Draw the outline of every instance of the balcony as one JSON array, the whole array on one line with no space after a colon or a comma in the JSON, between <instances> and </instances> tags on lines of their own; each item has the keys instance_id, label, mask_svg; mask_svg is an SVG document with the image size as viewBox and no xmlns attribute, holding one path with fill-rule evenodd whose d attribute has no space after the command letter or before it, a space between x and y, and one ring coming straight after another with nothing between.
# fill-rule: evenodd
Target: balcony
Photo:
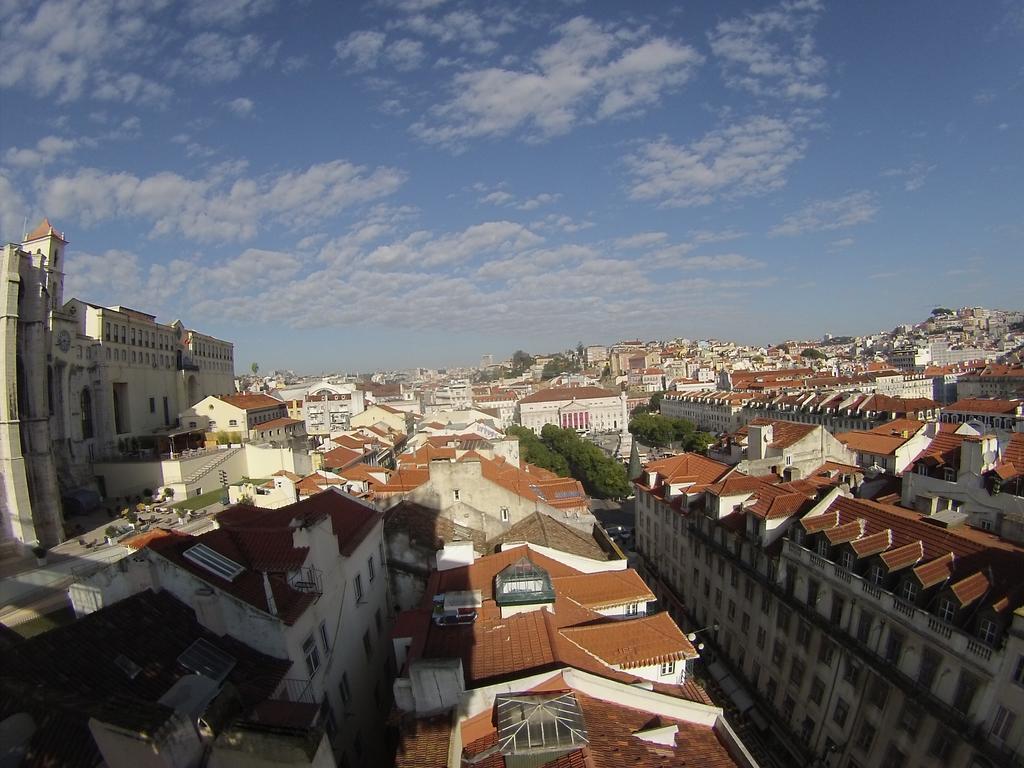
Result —
<instances>
[{"instance_id":1,"label":"balcony","mask_svg":"<svg viewBox=\"0 0 1024 768\"><path fill-rule=\"evenodd\" d=\"M323 591L322 573L317 569L312 567L305 567L289 573L288 578L288 584L297 591L321 595Z\"/></svg>"}]
</instances>

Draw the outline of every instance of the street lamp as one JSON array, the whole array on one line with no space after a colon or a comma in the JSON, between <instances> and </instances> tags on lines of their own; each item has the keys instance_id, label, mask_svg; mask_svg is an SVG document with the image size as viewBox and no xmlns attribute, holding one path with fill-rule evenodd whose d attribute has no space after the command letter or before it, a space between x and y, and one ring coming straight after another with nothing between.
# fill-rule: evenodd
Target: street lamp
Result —
<instances>
[{"instance_id":1,"label":"street lamp","mask_svg":"<svg viewBox=\"0 0 1024 768\"><path fill-rule=\"evenodd\" d=\"M716 622L711 625L692 631L686 635L687 639L692 643L697 640L697 635L702 632L709 631L717 632L719 629L719 624ZM697 651L702 651L704 648L704 643L699 643L696 647Z\"/></svg>"}]
</instances>

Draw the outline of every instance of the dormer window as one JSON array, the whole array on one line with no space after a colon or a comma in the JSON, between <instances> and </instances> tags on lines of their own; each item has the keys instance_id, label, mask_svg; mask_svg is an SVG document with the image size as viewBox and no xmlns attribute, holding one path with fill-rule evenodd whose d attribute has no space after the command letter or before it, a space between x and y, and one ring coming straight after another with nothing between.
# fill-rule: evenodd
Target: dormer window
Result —
<instances>
[{"instance_id":1,"label":"dormer window","mask_svg":"<svg viewBox=\"0 0 1024 768\"><path fill-rule=\"evenodd\" d=\"M900 586L899 596L904 600L911 603L915 602L919 594L919 587L912 579L908 578L903 581Z\"/></svg>"},{"instance_id":2,"label":"dormer window","mask_svg":"<svg viewBox=\"0 0 1024 768\"><path fill-rule=\"evenodd\" d=\"M885 568L880 564L876 563L870 568L868 575L868 579L872 584L880 585L884 582L885 574Z\"/></svg>"},{"instance_id":3,"label":"dormer window","mask_svg":"<svg viewBox=\"0 0 1024 768\"><path fill-rule=\"evenodd\" d=\"M828 557L830 546L828 539L823 534L817 542L816 547L817 554L823 557Z\"/></svg>"},{"instance_id":4,"label":"dormer window","mask_svg":"<svg viewBox=\"0 0 1024 768\"><path fill-rule=\"evenodd\" d=\"M954 469L950 467L943 468L943 479L948 482L955 482L956 478L956 473Z\"/></svg>"},{"instance_id":5,"label":"dormer window","mask_svg":"<svg viewBox=\"0 0 1024 768\"><path fill-rule=\"evenodd\" d=\"M977 636L983 642L991 646L995 645L995 643L998 633L998 626L995 621L988 619L982 619L978 624Z\"/></svg>"},{"instance_id":6,"label":"dormer window","mask_svg":"<svg viewBox=\"0 0 1024 768\"><path fill-rule=\"evenodd\" d=\"M840 566L847 570L852 570L855 562L855 558L853 552L847 548L840 552L839 560Z\"/></svg>"},{"instance_id":7,"label":"dormer window","mask_svg":"<svg viewBox=\"0 0 1024 768\"><path fill-rule=\"evenodd\" d=\"M939 601L936 611L937 615L946 622L952 622L956 615L956 607L952 600L945 598Z\"/></svg>"}]
</instances>

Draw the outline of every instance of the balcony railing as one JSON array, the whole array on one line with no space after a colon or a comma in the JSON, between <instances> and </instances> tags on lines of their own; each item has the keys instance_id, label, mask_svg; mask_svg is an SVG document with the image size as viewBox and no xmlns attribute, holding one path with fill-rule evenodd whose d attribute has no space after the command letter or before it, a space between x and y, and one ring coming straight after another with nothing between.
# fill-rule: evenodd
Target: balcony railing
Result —
<instances>
[{"instance_id":1,"label":"balcony railing","mask_svg":"<svg viewBox=\"0 0 1024 768\"><path fill-rule=\"evenodd\" d=\"M281 681L276 692L271 698L280 701L287 701L296 703L315 704L317 703L313 693L311 680L305 679L286 678Z\"/></svg>"}]
</instances>

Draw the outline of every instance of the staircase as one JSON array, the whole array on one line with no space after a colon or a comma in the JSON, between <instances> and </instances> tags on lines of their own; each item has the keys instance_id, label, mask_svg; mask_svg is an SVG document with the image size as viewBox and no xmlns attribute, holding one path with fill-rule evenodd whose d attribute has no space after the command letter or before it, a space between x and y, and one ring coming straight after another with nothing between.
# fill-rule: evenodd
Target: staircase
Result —
<instances>
[{"instance_id":1,"label":"staircase","mask_svg":"<svg viewBox=\"0 0 1024 768\"><path fill-rule=\"evenodd\" d=\"M218 451L216 456L200 467L183 481L186 485L190 485L198 481L244 448L240 447L233 447L223 451Z\"/></svg>"}]
</instances>

